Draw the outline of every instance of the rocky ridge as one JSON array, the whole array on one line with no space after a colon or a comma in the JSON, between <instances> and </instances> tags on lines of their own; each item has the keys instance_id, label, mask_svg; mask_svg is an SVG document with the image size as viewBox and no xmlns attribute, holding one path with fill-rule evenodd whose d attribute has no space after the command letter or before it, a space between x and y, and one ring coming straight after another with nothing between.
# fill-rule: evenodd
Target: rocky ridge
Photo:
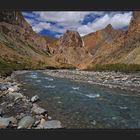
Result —
<instances>
[{"instance_id":1,"label":"rocky ridge","mask_svg":"<svg viewBox=\"0 0 140 140\"><path fill-rule=\"evenodd\" d=\"M92 36L88 36L88 35L84 37L85 41L85 43L87 39L87 47L91 46L92 53L94 49L93 58L92 65L99 64L110 64L114 63L135 64L140 64L140 57L139 53L140 47L139 48L140 42L139 43L140 33L140 22L139 18L140 16L139 11L134 11L133 14L128 30L124 31L116 30L115 32L114 28L112 31L111 25L109 30L112 32L108 32L106 29L109 27L107 27L101 31L97 31L94 35L93 33ZM105 32L104 31L109 33L107 38L104 40L105 39L101 37L101 34ZM88 43L88 38L92 41L89 45ZM112 40L110 37L108 36L112 36L112 37ZM112 34L113 33L114 36L113 37ZM99 40L98 39L99 37ZM99 45L98 43L99 42Z\"/></svg>"}]
</instances>

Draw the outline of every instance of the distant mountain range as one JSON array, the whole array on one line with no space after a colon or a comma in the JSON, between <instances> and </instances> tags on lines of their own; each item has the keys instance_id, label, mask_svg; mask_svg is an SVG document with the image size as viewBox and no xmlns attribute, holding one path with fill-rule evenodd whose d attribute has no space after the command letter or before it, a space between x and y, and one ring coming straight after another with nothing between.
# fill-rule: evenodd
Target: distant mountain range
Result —
<instances>
[{"instance_id":1,"label":"distant mountain range","mask_svg":"<svg viewBox=\"0 0 140 140\"><path fill-rule=\"evenodd\" d=\"M11 64L21 68L28 69L28 68L37 69L51 67L59 68L63 67L66 68L75 67L80 69L84 69L90 66L93 66L97 64L112 64L116 63L133 64L140 64L140 11L134 11L128 30L125 31L113 29L113 28L110 24L103 29L87 35L83 37L80 37L79 33L75 31L68 30L64 35L57 39L52 37L46 36L42 36L33 31L32 28L26 21L22 15L22 13L18 11L1 11L0 14L0 64L2 63Z\"/></svg>"}]
</instances>

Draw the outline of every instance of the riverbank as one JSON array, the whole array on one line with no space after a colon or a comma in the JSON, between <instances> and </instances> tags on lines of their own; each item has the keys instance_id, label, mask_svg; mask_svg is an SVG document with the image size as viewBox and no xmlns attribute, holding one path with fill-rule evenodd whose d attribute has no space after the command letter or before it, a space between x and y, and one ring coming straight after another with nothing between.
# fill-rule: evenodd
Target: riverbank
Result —
<instances>
[{"instance_id":1,"label":"riverbank","mask_svg":"<svg viewBox=\"0 0 140 140\"><path fill-rule=\"evenodd\" d=\"M37 104L38 101L39 103L39 98L37 95L32 97L31 99L27 97L20 92L20 86L21 86L14 78L14 74L12 74L12 75L6 78L2 77L0 77L0 129L44 129L49 129L62 128L62 125L60 121L56 120L52 120L52 119L49 115L48 111Z\"/></svg>"},{"instance_id":2,"label":"riverbank","mask_svg":"<svg viewBox=\"0 0 140 140\"><path fill-rule=\"evenodd\" d=\"M139 93L140 93L140 73L131 73L113 72L98 72L88 71L70 70L45 70L44 73L51 76L56 77L63 78L67 78L76 81L83 82L91 84L99 85L104 86L110 88L119 88L124 90L133 91Z\"/></svg>"}]
</instances>

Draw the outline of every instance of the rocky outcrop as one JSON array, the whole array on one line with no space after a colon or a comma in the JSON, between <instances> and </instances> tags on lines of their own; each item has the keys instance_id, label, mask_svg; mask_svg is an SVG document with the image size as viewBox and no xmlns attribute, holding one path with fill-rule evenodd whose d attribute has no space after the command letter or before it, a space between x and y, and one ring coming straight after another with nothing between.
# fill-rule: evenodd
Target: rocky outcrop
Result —
<instances>
[{"instance_id":1,"label":"rocky outcrop","mask_svg":"<svg viewBox=\"0 0 140 140\"><path fill-rule=\"evenodd\" d=\"M82 40L78 32L74 31L67 30L65 34L62 36L60 38L57 42L56 45L60 48L58 49L63 49L63 47L68 47L66 48L71 47L75 47L73 48L78 47L84 47L82 41Z\"/></svg>"},{"instance_id":2,"label":"rocky outcrop","mask_svg":"<svg viewBox=\"0 0 140 140\"><path fill-rule=\"evenodd\" d=\"M86 66L85 64L89 63L91 59L91 57L92 57L88 51L85 47L83 41L78 32L74 31L71 31L69 30L65 32L63 36L61 36L55 44L55 46L53 52L53 57L55 60L56 61L60 63L61 64L70 64L76 67L80 68L84 68Z\"/></svg>"}]
</instances>

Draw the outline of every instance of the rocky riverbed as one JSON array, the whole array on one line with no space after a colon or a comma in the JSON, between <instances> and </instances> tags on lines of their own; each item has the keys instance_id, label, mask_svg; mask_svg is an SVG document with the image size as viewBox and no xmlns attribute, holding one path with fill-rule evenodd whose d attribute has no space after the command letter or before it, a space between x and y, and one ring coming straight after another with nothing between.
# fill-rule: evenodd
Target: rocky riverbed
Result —
<instances>
[{"instance_id":1,"label":"rocky riverbed","mask_svg":"<svg viewBox=\"0 0 140 140\"><path fill-rule=\"evenodd\" d=\"M62 126L61 122L57 120L53 120L49 115L48 111L37 104L38 101L39 103L39 97L36 95L31 98L31 99L23 95L20 91L20 85L13 77L9 77L5 78L0 77L0 129L49 129L62 128Z\"/></svg>"},{"instance_id":2,"label":"rocky riverbed","mask_svg":"<svg viewBox=\"0 0 140 140\"><path fill-rule=\"evenodd\" d=\"M67 78L71 79L75 81L85 82L86 83L99 85L104 86L111 88L119 88L125 90L136 91L134 92L140 93L140 73L129 73L129 74L118 72L97 72L73 70L45 70L44 73L51 76L62 78Z\"/></svg>"}]
</instances>

